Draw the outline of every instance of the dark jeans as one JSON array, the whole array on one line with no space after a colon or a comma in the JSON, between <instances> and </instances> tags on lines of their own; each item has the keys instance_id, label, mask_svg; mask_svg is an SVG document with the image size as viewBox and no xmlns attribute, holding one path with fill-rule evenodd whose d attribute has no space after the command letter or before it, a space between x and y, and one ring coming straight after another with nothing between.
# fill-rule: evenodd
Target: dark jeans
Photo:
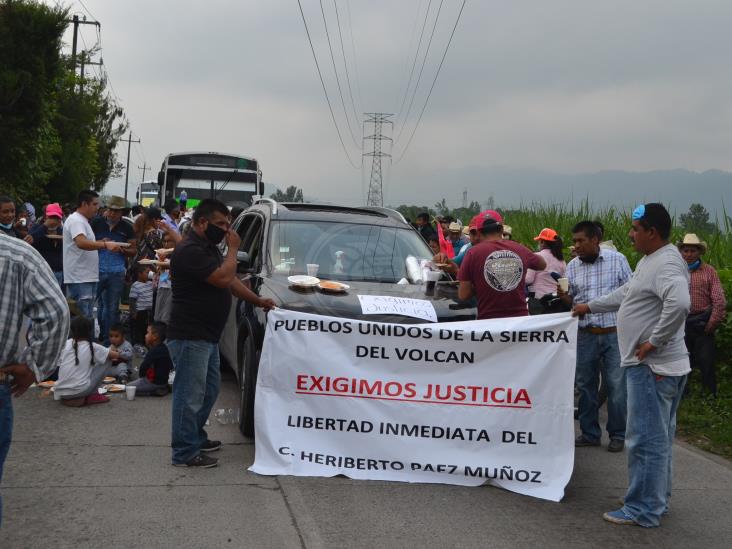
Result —
<instances>
[{"instance_id":1,"label":"dark jeans","mask_svg":"<svg viewBox=\"0 0 732 549\"><path fill-rule=\"evenodd\" d=\"M167 343L176 373L173 385L172 420L172 464L186 463L199 454L201 446L209 439L204 427L213 406L217 399L220 388L220 365L218 344L200 340L168 340Z\"/></svg>"},{"instance_id":2,"label":"dark jeans","mask_svg":"<svg viewBox=\"0 0 732 549\"><path fill-rule=\"evenodd\" d=\"M690 354L690 360L692 369L697 369L701 371L702 381L703 387L712 394L716 396L717 390L715 366L715 359L716 351L715 347L714 336L706 334L701 326L690 326L687 322L686 329L685 340L687 348Z\"/></svg>"},{"instance_id":3,"label":"dark jeans","mask_svg":"<svg viewBox=\"0 0 732 549\"><path fill-rule=\"evenodd\" d=\"M124 285L125 275L124 271L117 273L100 273L97 288L97 296L98 318L100 329L100 338L107 346L109 343L109 329L120 320L119 305Z\"/></svg>"},{"instance_id":4,"label":"dark jeans","mask_svg":"<svg viewBox=\"0 0 732 549\"><path fill-rule=\"evenodd\" d=\"M2 480L3 468L5 460L9 450L12 436L13 420L12 396L9 383L4 383L0 382L0 481ZM2 524L2 497L0 494L0 528Z\"/></svg>"},{"instance_id":5,"label":"dark jeans","mask_svg":"<svg viewBox=\"0 0 732 549\"><path fill-rule=\"evenodd\" d=\"M601 429L599 423L599 402L598 398L599 376L601 371L608 392L607 401L608 419L606 428L610 439L625 440L627 405L627 393L625 375L625 368L620 368L620 356L616 333L596 334L580 329L578 333L576 378L575 382L579 391L578 416L581 431L584 438L591 441L598 441L601 437Z\"/></svg>"}]
</instances>

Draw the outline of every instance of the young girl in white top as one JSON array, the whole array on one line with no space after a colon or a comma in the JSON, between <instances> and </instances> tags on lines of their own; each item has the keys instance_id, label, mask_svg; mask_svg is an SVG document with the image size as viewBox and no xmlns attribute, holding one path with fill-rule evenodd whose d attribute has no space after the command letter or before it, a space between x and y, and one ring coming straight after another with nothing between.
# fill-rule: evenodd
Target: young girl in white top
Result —
<instances>
[{"instance_id":1,"label":"young girl in white top","mask_svg":"<svg viewBox=\"0 0 732 549\"><path fill-rule=\"evenodd\" d=\"M110 360L119 358L119 353L93 342L93 325L89 319L79 316L71 320L70 331L71 338L67 341L58 361L59 368L58 377L54 390L61 398L63 404L69 406L80 406L108 402L110 398L99 394L97 390L106 375L115 375L116 371L112 366Z\"/></svg>"}]
</instances>

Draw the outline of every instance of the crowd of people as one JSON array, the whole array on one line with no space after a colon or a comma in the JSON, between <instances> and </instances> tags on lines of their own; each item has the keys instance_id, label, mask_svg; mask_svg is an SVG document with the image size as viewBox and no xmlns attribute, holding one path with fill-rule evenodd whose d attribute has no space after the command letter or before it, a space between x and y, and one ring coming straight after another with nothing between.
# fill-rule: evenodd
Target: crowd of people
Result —
<instances>
[{"instance_id":1,"label":"crowd of people","mask_svg":"<svg viewBox=\"0 0 732 549\"><path fill-rule=\"evenodd\" d=\"M275 304L254 294L236 275L236 255L241 239L231 228L232 213L221 201L203 199L189 216L187 235L180 234L185 201L168 201L163 208L128 209L124 198L111 196L103 206L96 191L81 191L74 210L50 202L36 220L34 207L0 196L0 315L4 346L0 351L0 419L5 427L0 438L0 471L9 446L12 421L9 393L21 394L34 382L56 376L55 392L64 405L74 407L108 402L98 389L106 377L137 387L138 394L164 396L169 392L169 374L174 370L172 413L172 465L208 468L218 463L206 453L218 450L222 443L208 439L204 426L220 390L218 345L233 296L268 310ZM476 304L478 320L570 311L579 318L576 376L580 433L576 447L601 445L598 390L600 374L607 388L609 452L622 452L628 440L630 486L623 507L604 516L613 523L656 526L669 504L671 457L676 412L691 367L701 370L704 389L715 395L714 333L726 315L725 297L715 270L701 259L708 246L695 235L688 234L677 244L670 243L671 219L664 206L652 202L636 208L629 236L643 257L633 273L626 258L605 240L603 224L586 219L573 227L569 262L565 261L564 241L553 228L537 229L535 251L513 240L511 228L496 210L486 210L472 218L466 228L456 219L431 220L427 213L417 216L415 228L435 252L431 263L459 280L458 299ZM121 302L128 301L127 323L121 315ZM134 367L133 355L144 359L137 372ZM27 330L27 346L20 346L21 331ZM227 242L225 256L217 244Z\"/></svg>"},{"instance_id":2,"label":"crowd of people","mask_svg":"<svg viewBox=\"0 0 732 549\"><path fill-rule=\"evenodd\" d=\"M534 239L539 249L535 251L511 240L511 234L499 213L490 209L475 216L465 230L457 220L437 219L433 228L428 213L418 215L415 226L435 253L431 263L458 278L460 300L475 299L478 320L568 311L579 318L575 386L579 396L577 414L580 430L574 446L600 446L602 431L599 422L599 396L600 374L607 391L607 412L608 452L622 452L628 439L629 487L621 508L603 515L609 523L658 526L662 515L668 512L671 492L672 448L676 424L676 410L687 386L687 379L692 367L701 371L703 389L716 396L714 333L725 318L726 304L724 293L715 269L701 259L708 246L694 234L687 234L675 245L669 242L673 222L662 204L648 203L634 209L629 237L635 249L643 255L633 273L625 256L604 239L604 227L600 222L589 220L578 222L572 229L571 261L565 263L562 237L552 228L544 227Z\"/></svg>"}]
</instances>

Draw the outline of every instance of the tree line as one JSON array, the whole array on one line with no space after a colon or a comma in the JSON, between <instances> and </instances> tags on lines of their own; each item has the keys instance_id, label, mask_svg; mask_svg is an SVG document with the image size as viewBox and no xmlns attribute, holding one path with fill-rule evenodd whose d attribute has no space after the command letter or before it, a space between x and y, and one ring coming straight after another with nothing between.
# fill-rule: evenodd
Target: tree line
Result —
<instances>
[{"instance_id":1,"label":"tree line","mask_svg":"<svg viewBox=\"0 0 732 549\"><path fill-rule=\"evenodd\" d=\"M0 191L19 201L26 201L39 205L51 201L71 201L79 191L86 188L101 190L111 176L117 176L123 167L117 160L115 149L127 126L123 110L109 94L106 78L81 78L76 69L79 59L73 60L62 52L62 38L69 24L69 9L58 6L49 6L33 0L3 0L0 4ZM79 52L78 58L92 52Z\"/></svg>"}]
</instances>

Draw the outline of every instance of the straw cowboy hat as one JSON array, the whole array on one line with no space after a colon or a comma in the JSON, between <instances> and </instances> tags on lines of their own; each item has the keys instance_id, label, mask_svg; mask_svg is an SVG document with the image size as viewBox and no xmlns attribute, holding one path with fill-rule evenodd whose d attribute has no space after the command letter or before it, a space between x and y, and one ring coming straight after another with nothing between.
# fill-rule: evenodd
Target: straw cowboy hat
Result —
<instances>
[{"instance_id":1,"label":"straw cowboy hat","mask_svg":"<svg viewBox=\"0 0 732 549\"><path fill-rule=\"evenodd\" d=\"M707 243L699 239L697 235L693 233L688 233L684 235L683 240L677 242L677 247L690 246L696 246L700 249L702 254L706 252L707 248Z\"/></svg>"}]
</instances>

